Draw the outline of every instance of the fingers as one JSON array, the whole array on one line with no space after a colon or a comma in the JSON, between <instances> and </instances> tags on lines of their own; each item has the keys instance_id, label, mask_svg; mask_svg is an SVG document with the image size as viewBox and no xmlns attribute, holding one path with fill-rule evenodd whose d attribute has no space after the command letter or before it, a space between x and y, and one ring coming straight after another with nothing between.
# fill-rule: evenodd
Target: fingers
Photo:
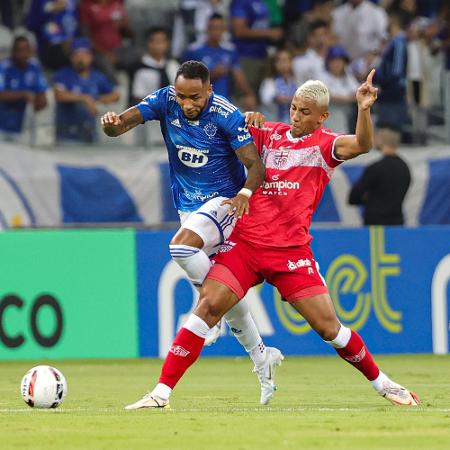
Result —
<instances>
[{"instance_id":1,"label":"fingers","mask_svg":"<svg viewBox=\"0 0 450 450\"><path fill-rule=\"evenodd\" d=\"M102 126L111 125L119 125L121 121L121 120L118 115L114 112L106 112L101 118L101 124Z\"/></svg>"},{"instance_id":2,"label":"fingers","mask_svg":"<svg viewBox=\"0 0 450 450\"><path fill-rule=\"evenodd\" d=\"M245 122L246 126L252 126L256 128L263 128L264 125L266 120L265 115L259 112L255 112L251 111L253 112L246 112L245 115Z\"/></svg>"},{"instance_id":3,"label":"fingers","mask_svg":"<svg viewBox=\"0 0 450 450\"><path fill-rule=\"evenodd\" d=\"M371 86L372 86L373 78L375 74L376 70L374 69L372 69L368 75L366 81L365 85L366 83Z\"/></svg>"},{"instance_id":4,"label":"fingers","mask_svg":"<svg viewBox=\"0 0 450 450\"><path fill-rule=\"evenodd\" d=\"M242 195L238 195L232 199L228 200L222 202L222 204L229 204L230 206L228 214L229 216L233 216L237 219L240 219L244 213L248 214L249 209L248 202L248 198Z\"/></svg>"}]
</instances>

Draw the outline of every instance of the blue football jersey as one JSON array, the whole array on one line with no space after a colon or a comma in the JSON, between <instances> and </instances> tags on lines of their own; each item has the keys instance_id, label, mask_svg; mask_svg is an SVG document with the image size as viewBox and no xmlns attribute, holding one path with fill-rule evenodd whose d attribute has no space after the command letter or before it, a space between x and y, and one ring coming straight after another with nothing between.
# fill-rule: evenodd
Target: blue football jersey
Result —
<instances>
[{"instance_id":1,"label":"blue football jersey","mask_svg":"<svg viewBox=\"0 0 450 450\"><path fill-rule=\"evenodd\" d=\"M175 207L182 211L193 211L209 200L218 196L233 197L244 184L246 177L244 167L235 152L241 147L253 141L245 123L244 117L240 111L224 97L212 94L206 107L197 120L190 120L185 117L181 108L176 101L176 94L173 86L167 86L148 96L137 106L145 121L159 120L163 136L167 147L170 167L171 185Z\"/></svg>"}]
</instances>

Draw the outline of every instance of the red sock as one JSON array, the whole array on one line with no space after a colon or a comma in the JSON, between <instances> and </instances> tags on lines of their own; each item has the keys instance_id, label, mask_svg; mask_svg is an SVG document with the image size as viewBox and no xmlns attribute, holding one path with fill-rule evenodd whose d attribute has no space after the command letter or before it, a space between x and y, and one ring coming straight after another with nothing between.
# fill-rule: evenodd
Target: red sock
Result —
<instances>
[{"instance_id":1,"label":"red sock","mask_svg":"<svg viewBox=\"0 0 450 450\"><path fill-rule=\"evenodd\" d=\"M196 361L200 354L205 340L204 338L198 336L185 328L181 328L174 340L163 365L159 382L164 384L173 389L188 368Z\"/></svg>"},{"instance_id":2,"label":"red sock","mask_svg":"<svg viewBox=\"0 0 450 450\"><path fill-rule=\"evenodd\" d=\"M375 380L378 376L380 371L379 370L364 342L359 334L352 330L351 331L351 337L346 347L342 348L334 348L340 357L347 361L364 374L369 381Z\"/></svg>"}]
</instances>

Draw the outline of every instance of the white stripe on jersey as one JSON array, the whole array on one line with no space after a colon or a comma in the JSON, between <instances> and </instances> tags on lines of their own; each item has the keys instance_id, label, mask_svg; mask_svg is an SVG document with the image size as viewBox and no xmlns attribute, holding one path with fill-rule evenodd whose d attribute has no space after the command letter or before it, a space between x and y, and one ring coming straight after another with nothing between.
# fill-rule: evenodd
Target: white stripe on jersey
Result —
<instances>
[{"instance_id":1,"label":"white stripe on jersey","mask_svg":"<svg viewBox=\"0 0 450 450\"><path fill-rule=\"evenodd\" d=\"M236 111L223 104L215 101L213 101L212 104L213 105L219 108L221 108L226 111L230 113L234 113L232 112Z\"/></svg>"},{"instance_id":2,"label":"white stripe on jersey","mask_svg":"<svg viewBox=\"0 0 450 450\"><path fill-rule=\"evenodd\" d=\"M315 146L297 149L293 149L282 147L276 150L270 150L265 147L263 149L262 159L265 163L266 168L269 168L281 170L287 170L293 167L321 167L327 174L330 179L334 171L334 168L329 167L322 155L319 145L315 145Z\"/></svg>"},{"instance_id":3,"label":"white stripe on jersey","mask_svg":"<svg viewBox=\"0 0 450 450\"><path fill-rule=\"evenodd\" d=\"M223 97L215 96L214 101L216 101L223 104L228 107L232 109L232 110L236 110L237 108L236 106L224 98Z\"/></svg>"},{"instance_id":4,"label":"white stripe on jersey","mask_svg":"<svg viewBox=\"0 0 450 450\"><path fill-rule=\"evenodd\" d=\"M231 112L237 110L237 106L236 108L234 105L222 98L215 96L212 102L222 106L225 110L226 109Z\"/></svg>"}]
</instances>

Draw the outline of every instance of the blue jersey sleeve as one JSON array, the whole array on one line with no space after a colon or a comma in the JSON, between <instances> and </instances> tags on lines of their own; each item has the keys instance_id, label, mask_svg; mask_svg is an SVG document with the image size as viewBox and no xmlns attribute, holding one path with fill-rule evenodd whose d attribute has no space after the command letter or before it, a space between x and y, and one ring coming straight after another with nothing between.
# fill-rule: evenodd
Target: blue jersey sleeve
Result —
<instances>
[{"instance_id":1,"label":"blue jersey sleeve","mask_svg":"<svg viewBox=\"0 0 450 450\"><path fill-rule=\"evenodd\" d=\"M226 135L233 150L237 150L241 147L250 143L254 141L245 123L244 115L238 110L236 110L224 121L222 125L224 134Z\"/></svg>"},{"instance_id":2,"label":"blue jersey sleeve","mask_svg":"<svg viewBox=\"0 0 450 450\"><path fill-rule=\"evenodd\" d=\"M160 120L163 116L164 107L167 102L167 86L153 93L146 97L136 106L141 113L144 121L156 120Z\"/></svg>"}]
</instances>

